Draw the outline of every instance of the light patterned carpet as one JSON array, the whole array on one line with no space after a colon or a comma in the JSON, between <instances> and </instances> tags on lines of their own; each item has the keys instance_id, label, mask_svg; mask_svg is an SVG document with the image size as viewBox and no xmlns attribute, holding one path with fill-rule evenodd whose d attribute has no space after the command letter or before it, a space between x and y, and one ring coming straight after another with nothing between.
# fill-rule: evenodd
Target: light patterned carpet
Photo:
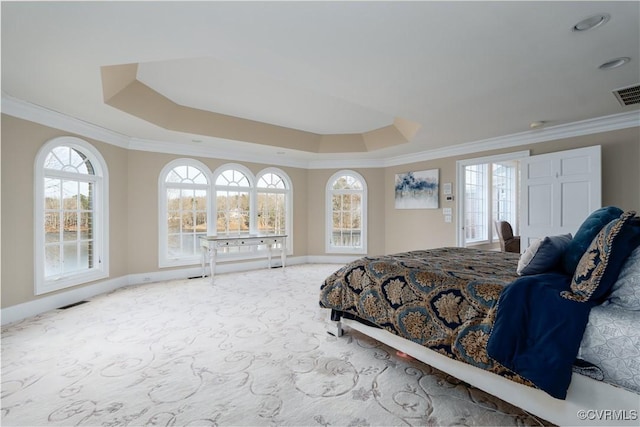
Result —
<instances>
[{"instance_id":1,"label":"light patterned carpet","mask_svg":"<svg viewBox=\"0 0 640 427\"><path fill-rule=\"evenodd\" d=\"M337 265L305 265L216 276L213 287L207 279L193 279L132 286L93 298L87 303L64 310L55 310L2 328L2 426L45 426L144 426L282 425L299 426L502 425L542 425L541 420L423 364L398 357L395 351L352 330L340 339L326 334L327 311L318 306L319 287L325 277L337 269Z\"/></svg>"}]
</instances>

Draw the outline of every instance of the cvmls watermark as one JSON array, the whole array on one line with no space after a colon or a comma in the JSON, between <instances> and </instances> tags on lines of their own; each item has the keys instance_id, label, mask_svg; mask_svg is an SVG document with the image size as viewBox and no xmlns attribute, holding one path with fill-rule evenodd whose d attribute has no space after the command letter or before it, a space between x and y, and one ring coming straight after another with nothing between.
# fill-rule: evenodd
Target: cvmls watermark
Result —
<instances>
[{"instance_id":1,"label":"cvmls watermark","mask_svg":"<svg viewBox=\"0 0 640 427\"><path fill-rule=\"evenodd\" d=\"M633 409L631 410L619 410L602 409L598 410L581 410L577 411L577 418L581 420L600 421L634 421L639 420L638 410Z\"/></svg>"}]
</instances>

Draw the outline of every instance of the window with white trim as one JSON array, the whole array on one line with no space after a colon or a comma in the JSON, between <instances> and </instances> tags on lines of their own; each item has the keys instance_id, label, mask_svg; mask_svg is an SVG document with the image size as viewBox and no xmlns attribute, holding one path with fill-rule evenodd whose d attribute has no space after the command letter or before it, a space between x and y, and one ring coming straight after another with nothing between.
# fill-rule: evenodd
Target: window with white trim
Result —
<instances>
[{"instance_id":1,"label":"window with white trim","mask_svg":"<svg viewBox=\"0 0 640 427\"><path fill-rule=\"evenodd\" d=\"M340 171L332 176L328 181L326 189L326 222L327 226L326 233L326 251L333 253L366 253L367 249L366 241L367 205L367 189L365 179L355 171Z\"/></svg>"},{"instance_id":2,"label":"window with white trim","mask_svg":"<svg viewBox=\"0 0 640 427\"><path fill-rule=\"evenodd\" d=\"M519 181L519 161L504 154L502 159L498 157L494 159L480 159L476 162L472 159L459 162L463 189L462 211L461 215L464 220L463 227L462 244L491 243L497 242L498 237L494 225L495 221L508 221L512 226L516 235L519 227L519 197L518 193Z\"/></svg>"},{"instance_id":3,"label":"window with white trim","mask_svg":"<svg viewBox=\"0 0 640 427\"><path fill-rule=\"evenodd\" d=\"M257 198L257 231L262 234L287 234L289 227L289 220L288 216L290 209L290 185L285 178L283 174L278 171L272 170L268 170L261 173L258 177L256 186Z\"/></svg>"},{"instance_id":4,"label":"window with white trim","mask_svg":"<svg viewBox=\"0 0 640 427\"><path fill-rule=\"evenodd\" d=\"M254 232L254 222L251 213L252 211L251 206L254 201L252 197L253 185L250 172L240 165L227 165L223 169L219 169L214 176L216 203L216 235L231 235L248 234Z\"/></svg>"},{"instance_id":5,"label":"window with white trim","mask_svg":"<svg viewBox=\"0 0 640 427\"><path fill-rule=\"evenodd\" d=\"M256 189L257 199L257 232L261 234L285 234L289 236L288 239L287 248L291 249L291 225L292 211L291 184L287 175L281 170L274 168L269 168L260 172L257 177Z\"/></svg>"},{"instance_id":6,"label":"window with white trim","mask_svg":"<svg viewBox=\"0 0 640 427\"><path fill-rule=\"evenodd\" d=\"M199 264L203 260L199 237L209 235L227 236L257 234L287 234L287 252L292 253L292 187L290 179L285 172L276 168L267 168L260 172L256 179L249 169L239 164L225 164L212 173L204 163L191 159L177 159L166 165L159 176L159 267ZM235 260L256 258L266 256L267 245L247 245L221 248L218 252L218 260Z\"/></svg>"},{"instance_id":7,"label":"window with white trim","mask_svg":"<svg viewBox=\"0 0 640 427\"><path fill-rule=\"evenodd\" d=\"M199 237L207 235L209 220L210 179L208 175L208 168L199 162L189 159L178 159L165 166L160 176L159 212L160 236L160 267L166 266L187 265L199 262L201 254Z\"/></svg>"},{"instance_id":8,"label":"window with white trim","mask_svg":"<svg viewBox=\"0 0 640 427\"><path fill-rule=\"evenodd\" d=\"M35 168L35 295L45 293L108 277L108 179L106 163L98 151L86 141L73 137L60 137L50 141L43 146L36 157Z\"/></svg>"}]
</instances>

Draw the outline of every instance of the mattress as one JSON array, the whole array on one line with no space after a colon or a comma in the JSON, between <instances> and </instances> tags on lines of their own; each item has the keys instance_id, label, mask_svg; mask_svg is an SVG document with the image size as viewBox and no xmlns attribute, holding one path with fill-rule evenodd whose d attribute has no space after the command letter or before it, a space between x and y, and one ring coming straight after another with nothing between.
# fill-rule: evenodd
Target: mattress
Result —
<instances>
[{"instance_id":1,"label":"mattress","mask_svg":"<svg viewBox=\"0 0 640 427\"><path fill-rule=\"evenodd\" d=\"M610 304L605 306L597 306L591 309L587 326L581 344L578 357L599 367L603 374L603 381L640 393L640 311L633 311L622 309Z\"/></svg>"}]
</instances>

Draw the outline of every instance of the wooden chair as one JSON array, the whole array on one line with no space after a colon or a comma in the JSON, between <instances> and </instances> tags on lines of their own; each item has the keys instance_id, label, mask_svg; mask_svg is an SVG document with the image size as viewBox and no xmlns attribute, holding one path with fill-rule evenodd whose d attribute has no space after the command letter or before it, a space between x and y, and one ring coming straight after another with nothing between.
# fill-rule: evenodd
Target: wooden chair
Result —
<instances>
[{"instance_id":1,"label":"wooden chair","mask_svg":"<svg viewBox=\"0 0 640 427\"><path fill-rule=\"evenodd\" d=\"M499 239L500 243L501 251L505 252L509 252L520 253L520 236L514 236L512 227L509 222L505 221L495 221L495 225L496 229Z\"/></svg>"}]
</instances>

